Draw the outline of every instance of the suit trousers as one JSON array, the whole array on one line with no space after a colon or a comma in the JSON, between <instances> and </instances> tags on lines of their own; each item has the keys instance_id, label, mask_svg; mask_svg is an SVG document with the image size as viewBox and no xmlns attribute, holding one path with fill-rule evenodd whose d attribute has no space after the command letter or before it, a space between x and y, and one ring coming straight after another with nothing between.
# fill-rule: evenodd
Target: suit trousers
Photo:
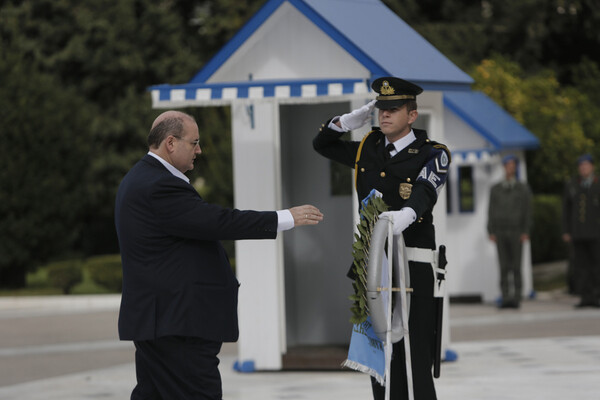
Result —
<instances>
[{"instance_id":1,"label":"suit trousers","mask_svg":"<svg viewBox=\"0 0 600 400\"><path fill-rule=\"evenodd\" d=\"M222 346L222 342L216 342L193 337L168 336L146 341L134 341L136 351L135 355L137 384L131 395L131 400L222 400L222 390L221 377L218 369L219 361L217 356Z\"/></svg>"}]
</instances>

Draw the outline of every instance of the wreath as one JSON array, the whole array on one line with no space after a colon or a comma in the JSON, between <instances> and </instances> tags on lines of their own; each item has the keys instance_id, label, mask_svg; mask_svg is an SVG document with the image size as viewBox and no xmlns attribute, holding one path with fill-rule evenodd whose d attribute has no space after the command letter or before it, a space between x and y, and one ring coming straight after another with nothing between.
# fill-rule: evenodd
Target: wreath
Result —
<instances>
[{"instance_id":1,"label":"wreath","mask_svg":"<svg viewBox=\"0 0 600 400\"><path fill-rule=\"evenodd\" d=\"M360 221L357 225L358 233L354 233L355 240L352 246L353 263L352 268L353 275L355 279L352 285L355 293L348 297L353 303L351 307L352 316L349 321L354 324L359 324L365 322L369 313L366 294L367 290L367 266L368 262L371 237L374 227L381 213L388 210L389 206L385 203L381 197L371 195L363 202L360 212Z\"/></svg>"}]
</instances>

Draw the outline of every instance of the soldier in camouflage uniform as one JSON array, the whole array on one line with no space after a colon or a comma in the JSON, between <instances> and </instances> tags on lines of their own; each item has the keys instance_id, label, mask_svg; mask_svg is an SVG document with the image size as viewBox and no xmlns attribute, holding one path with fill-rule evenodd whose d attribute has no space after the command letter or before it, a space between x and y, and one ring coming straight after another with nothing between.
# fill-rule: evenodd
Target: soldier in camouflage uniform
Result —
<instances>
[{"instance_id":1,"label":"soldier in camouflage uniform","mask_svg":"<svg viewBox=\"0 0 600 400\"><path fill-rule=\"evenodd\" d=\"M502 297L501 308L519 308L522 295L522 243L528 240L531 224L531 191L526 183L520 182L516 179L517 164L518 160L514 155L509 155L503 158L503 163L505 171L505 179L492 187L490 193L487 228L490 240L496 243L500 268L500 285Z\"/></svg>"},{"instance_id":2,"label":"soldier in camouflage uniform","mask_svg":"<svg viewBox=\"0 0 600 400\"><path fill-rule=\"evenodd\" d=\"M600 307L600 184L598 178L594 173L593 157L587 153L578 159L578 169L579 175L567 183L563 198L563 240L572 245L574 266L574 276L576 288L581 297L581 302L575 307Z\"/></svg>"}]
</instances>

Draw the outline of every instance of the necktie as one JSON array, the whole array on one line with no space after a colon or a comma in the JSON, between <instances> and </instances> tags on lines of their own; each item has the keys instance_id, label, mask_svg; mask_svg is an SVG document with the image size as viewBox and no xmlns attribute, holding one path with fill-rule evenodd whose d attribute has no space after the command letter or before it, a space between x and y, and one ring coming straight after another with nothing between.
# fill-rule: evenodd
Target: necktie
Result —
<instances>
[{"instance_id":1,"label":"necktie","mask_svg":"<svg viewBox=\"0 0 600 400\"><path fill-rule=\"evenodd\" d=\"M390 143L386 146L386 151L385 156L386 154L386 159L390 159L391 157L391 151L395 151L396 150L394 144Z\"/></svg>"}]
</instances>

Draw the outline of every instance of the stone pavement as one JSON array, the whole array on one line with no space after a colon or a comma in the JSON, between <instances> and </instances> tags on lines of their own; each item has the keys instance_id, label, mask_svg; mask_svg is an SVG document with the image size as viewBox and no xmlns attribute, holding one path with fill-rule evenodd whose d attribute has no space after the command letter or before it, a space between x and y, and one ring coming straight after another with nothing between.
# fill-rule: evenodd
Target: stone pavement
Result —
<instances>
[{"instance_id":1,"label":"stone pavement","mask_svg":"<svg viewBox=\"0 0 600 400\"><path fill-rule=\"evenodd\" d=\"M457 362L442 363L442 376L435 382L440 400L461 399L493 400L532 399L600 399L600 309L573 310L576 299L557 293L540 295L537 299L525 302L521 310L497 310L491 305L450 305L451 347L458 355ZM368 376L351 371L329 372L259 372L247 374L233 372L232 367L235 360L235 344L226 344L221 355L221 368L225 400L266 400L287 399L328 400L335 399L354 400L371 398ZM0 386L0 400L37 400L128 399L135 382L134 366L132 362L19 383ZM19 352L27 352L26 348L15 344L9 346L5 345L3 321L11 321L14 325L16 316L37 318L48 313L91 315L98 311L113 309L118 303L118 297L81 297L70 305L57 298L26 299L0 299L0 364L10 363ZM35 346L31 352L64 352L72 343ZM111 347L109 339L96 340L97 351L102 352ZM128 346L115 340L112 347Z\"/></svg>"}]
</instances>

